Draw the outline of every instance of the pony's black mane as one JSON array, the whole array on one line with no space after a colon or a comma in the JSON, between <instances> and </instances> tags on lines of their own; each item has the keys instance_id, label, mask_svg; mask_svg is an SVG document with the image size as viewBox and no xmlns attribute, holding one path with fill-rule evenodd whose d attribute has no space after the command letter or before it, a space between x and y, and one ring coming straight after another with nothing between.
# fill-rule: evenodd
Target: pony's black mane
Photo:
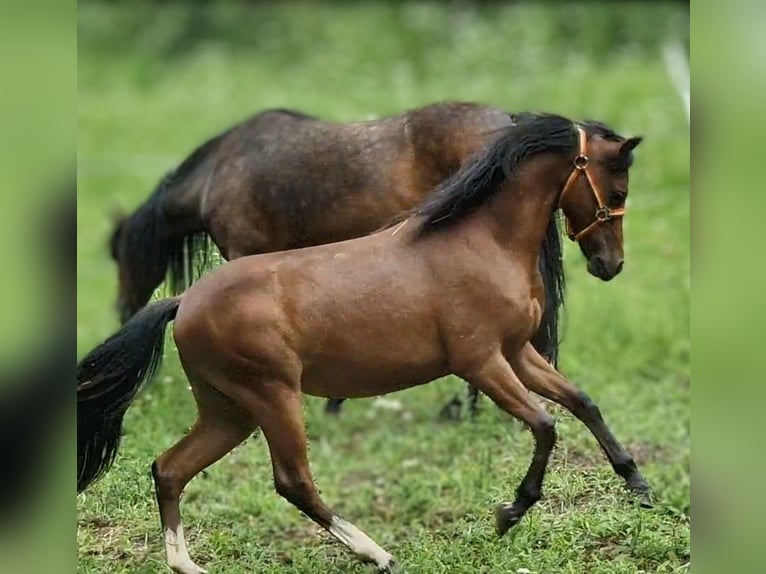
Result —
<instances>
[{"instance_id":1,"label":"pony's black mane","mask_svg":"<svg viewBox=\"0 0 766 574\"><path fill-rule=\"evenodd\" d=\"M576 124L563 116L551 114L521 113L512 115L515 124L499 130L499 135L483 154L466 163L458 172L435 189L414 211L415 215L422 217L418 230L418 236L423 236L446 227L468 215L491 198L499 190L501 182L513 178L524 161L543 153L562 153L574 150L577 145ZM590 121L579 124L588 133L612 141L620 141L624 139L603 123Z\"/></svg>"},{"instance_id":2,"label":"pony's black mane","mask_svg":"<svg viewBox=\"0 0 766 574\"><path fill-rule=\"evenodd\" d=\"M456 174L444 182L415 209L415 214L422 217L419 228L419 235L421 236L448 226L471 213L496 193L502 182L513 177L521 163L540 153L570 151L576 144L576 136L573 122L558 115L523 113L512 116L516 123L499 131L500 134L483 154L466 163Z\"/></svg>"}]
</instances>

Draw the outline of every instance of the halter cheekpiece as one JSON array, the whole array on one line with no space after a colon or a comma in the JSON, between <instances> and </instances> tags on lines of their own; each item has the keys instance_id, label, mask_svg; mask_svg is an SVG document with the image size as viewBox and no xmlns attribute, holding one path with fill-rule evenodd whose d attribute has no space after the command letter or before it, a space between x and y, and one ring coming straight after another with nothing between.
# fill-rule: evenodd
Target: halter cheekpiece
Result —
<instances>
[{"instance_id":1,"label":"halter cheekpiece","mask_svg":"<svg viewBox=\"0 0 766 574\"><path fill-rule=\"evenodd\" d=\"M602 196L588 169L588 164L586 132L579 126L577 126L579 141L578 152L573 161L573 168L566 182L559 198L558 207L563 211L562 202L567 193L581 174L585 175L598 205L594 215L594 220L587 226L575 234L570 218L564 213L567 235L572 241L579 241L593 230L599 224L624 215L626 211L626 207L612 209L602 200Z\"/></svg>"}]
</instances>

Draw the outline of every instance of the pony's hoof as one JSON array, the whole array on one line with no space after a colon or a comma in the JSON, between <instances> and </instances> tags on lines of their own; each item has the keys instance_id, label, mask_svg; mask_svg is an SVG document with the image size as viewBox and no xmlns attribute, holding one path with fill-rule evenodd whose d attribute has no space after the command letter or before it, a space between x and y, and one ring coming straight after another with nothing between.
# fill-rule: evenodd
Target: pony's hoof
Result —
<instances>
[{"instance_id":1,"label":"pony's hoof","mask_svg":"<svg viewBox=\"0 0 766 574\"><path fill-rule=\"evenodd\" d=\"M650 509L654 508L655 502L655 498L652 491L649 489L645 489L647 490L634 491L634 493L637 497L641 507L646 509Z\"/></svg>"},{"instance_id":2,"label":"pony's hoof","mask_svg":"<svg viewBox=\"0 0 766 574\"><path fill-rule=\"evenodd\" d=\"M169 565L172 571L178 574L208 574L208 571L196 565L194 562L189 561L176 564Z\"/></svg>"},{"instance_id":3,"label":"pony's hoof","mask_svg":"<svg viewBox=\"0 0 766 574\"><path fill-rule=\"evenodd\" d=\"M502 537L506 532L520 521L524 514L524 512L519 511L514 504L505 504L498 507L496 511L496 530L499 537Z\"/></svg>"},{"instance_id":4,"label":"pony's hoof","mask_svg":"<svg viewBox=\"0 0 766 574\"><path fill-rule=\"evenodd\" d=\"M654 496L652 490L642 477L639 476L628 481L628 488L637 498L641 507L644 508L650 509L654 507Z\"/></svg>"},{"instance_id":5,"label":"pony's hoof","mask_svg":"<svg viewBox=\"0 0 766 574\"><path fill-rule=\"evenodd\" d=\"M378 572L385 574L403 574L403 569L398 562L392 558L388 563L384 566L379 567Z\"/></svg>"}]
</instances>

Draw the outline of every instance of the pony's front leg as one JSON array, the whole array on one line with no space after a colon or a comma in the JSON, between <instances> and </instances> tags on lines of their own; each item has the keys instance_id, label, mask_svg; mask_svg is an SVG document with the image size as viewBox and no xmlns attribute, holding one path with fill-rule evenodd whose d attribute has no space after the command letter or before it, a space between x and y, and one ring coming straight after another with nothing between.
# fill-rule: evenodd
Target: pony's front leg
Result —
<instances>
[{"instance_id":1,"label":"pony's front leg","mask_svg":"<svg viewBox=\"0 0 766 574\"><path fill-rule=\"evenodd\" d=\"M648 507L652 505L650 488L640 473L633 459L616 439L604 421L596 404L582 391L568 381L545 360L528 342L516 359L512 359L512 363L526 387L530 390L563 406L587 426L599 443L616 473L624 479L629 489L639 496L642 504Z\"/></svg>"},{"instance_id":2,"label":"pony's front leg","mask_svg":"<svg viewBox=\"0 0 766 574\"><path fill-rule=\"evenodd\" d=\"M539 407L499 350L478 369L468 374L464 378L489 397L502 409L527 424L535 437L535 450L532 460L525 476L517 488L515 502L500 504L496 514L497 533L501 536L517 523L541 497L543 480L550 454L556 441L556 436L553 418Z\"/></svg>"}]
</instances>

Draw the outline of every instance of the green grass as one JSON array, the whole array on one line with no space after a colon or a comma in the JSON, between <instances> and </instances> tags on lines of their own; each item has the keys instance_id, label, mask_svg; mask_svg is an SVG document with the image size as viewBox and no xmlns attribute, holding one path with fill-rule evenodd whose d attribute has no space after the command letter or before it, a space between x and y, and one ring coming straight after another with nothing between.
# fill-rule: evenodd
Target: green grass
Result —
<instances>
[{"instance_id":1,"label":"green grass","mask_svg":"<svg viewBox=\"0 0 766 574\"><path fill-rule=\"evenodd\" d=\"M575 245L565 246L570 295L565 316L562 371L595 398L612 429L635 456L660 501L655 510L638 509L609 468L592 437L570 416L555 408L560 437L545 484L545 497L505 539L495 539L492 506L511 497L532 455L531 435L485 400L479 419L452 426L435 421L438 407L464 386L452 378L395 395L405 408L400 412L378 409L373 399L349 401L340 420L322 414L323 400L306 398L311 466L325 501L395 555L409 573L569 573L683 572L689 559L689 139L685 115L661 64L659 43L685 16L663 5L610 6L588 3L560 12L558 5L495 5L477 10L468 3L260 5L215 4L194 10L181 4L120 6L86 3L80 6L78 349L82 355L115 329L116 271L108 256L109 214L117 208L132 209L146 198L160 176L205 138L258 109L289 106L337 120L366 118L445 99L477 100L513 110L543 110L605 121L626 135L644 135L631 176L624 273L607 285L590 276ZM192 557L215 573L369 572L275 493L264 439L253 438L188 486L182 506ZM163 572L164 555L149 470L152 459L178 439L195 419L194 406L171 341L160 373L127 414L122 452L109 475L78 498L78 559L81 573Z\"/></svg>"}]
</instances>

